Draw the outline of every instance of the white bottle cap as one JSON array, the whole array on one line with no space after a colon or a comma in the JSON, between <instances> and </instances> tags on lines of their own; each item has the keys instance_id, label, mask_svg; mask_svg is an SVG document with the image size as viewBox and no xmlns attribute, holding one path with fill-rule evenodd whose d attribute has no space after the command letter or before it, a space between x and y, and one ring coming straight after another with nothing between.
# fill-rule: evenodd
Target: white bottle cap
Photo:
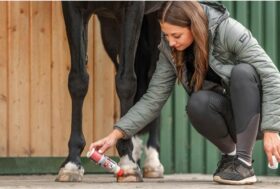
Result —
<instances>
[{"instance_id":1,"label":"white bottle cap","mask_svg":"<svg viewBox=\"0 0 280 189\"><path fill-rule=\"evenodd\" d=\"M268 162L268 167L271 169L278 169L278 162L275 156L273 154L272 159L273 165L271 166Z\"/></svg>"}]
</instances>

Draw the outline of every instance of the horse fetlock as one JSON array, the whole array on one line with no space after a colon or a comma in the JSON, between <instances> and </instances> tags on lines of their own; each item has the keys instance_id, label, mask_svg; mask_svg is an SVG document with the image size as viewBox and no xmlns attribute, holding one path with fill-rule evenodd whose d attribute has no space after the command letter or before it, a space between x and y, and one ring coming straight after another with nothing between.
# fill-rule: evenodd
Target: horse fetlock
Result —
<instances>
[{"instance_id":1,"label":"horse fetlock","mask_svg":"<svg viewBox=\"0 0 280 189\"><path fill-rule=\"evenodd\" d=\"M141 138L137 136L133 136L135 137L132 137L133 149L132 155L133 159L137 162L139 160L140 160L142 154L143 142Z\"/></svg>"},{"instance_id":2,"label":"horse fetlock","mask_svg":"<svg viewBox=\"0 0 280 189\"><path fill-rule=\"evenodd\" d=\"M122 156L120 159L119 163L118 163L121 168L126 169L134 169L138 167L138 165L130 159L128 155L124 155L126 156Z\"/></svg>"},{"instance_id":3,"label":"horse fetlock","mask_svg":"<svg viewBox=\"0 0 280 189\"><path fill-rule=\"evenodd\" d=\"M145 148L146 158L144 163L143 174L145 178L162 178L164 174L164 168L159 159L159 154L155 148L149 147L150 148Z\"/></svg>"},{"instance_id":4,"label":"horse fetlock","mask_svg":"<svg viewBox=\"0 0 280 189\"><path fill-rule=\"evenodd\" d=\"M155 148L151 147L145 147L145 151L146 157L144 164L144 166L150 166L154 165L159 166L157 165L161 164L159 158L159 154L157 150Z\"/></svg>"},{"instance_id":5,"label":"horse fetlock","mask_svg":"<svg viewBox=\"0 0 280 189\"><path fill-rule=\"evenodd\" d=\"M121 176L117 177L117 182L142 182L143 180L142 172L141 171L138 165L134 162L129 159L128 155L126 155L120 158L119 166L124 170L124 174Z\"/></svg>"}]
</instances>

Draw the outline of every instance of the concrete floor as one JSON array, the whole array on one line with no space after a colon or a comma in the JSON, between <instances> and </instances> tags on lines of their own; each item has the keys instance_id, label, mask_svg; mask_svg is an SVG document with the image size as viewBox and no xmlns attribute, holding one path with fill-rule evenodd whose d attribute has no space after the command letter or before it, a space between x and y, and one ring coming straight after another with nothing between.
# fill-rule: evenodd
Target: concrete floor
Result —
<instances>
[{"instance_id":1,"label":"concrete floor","mask_svg":"<svg viewBox=\"0 0 280 189\"><path fill-rule=\"evenodd\" d=\"M280 177L258 177L258 182L253 185L238 186L222 185L212 182L212 175L190 174L177 174L167 175L162 179L144 179L144 182L140 183L116 183L115 178L110 174L95 174L91 175L85 175L83 181L79 183L62 183L54 182L55 175L51 175L21 176L0 176L0 188L11 189L17 188L20 189L30 188L35 189L57 189L55 188L64 189L72 188L83 189L142 189L140 188L149 189L191 189L228 189L232 188L239 189L243 188L246 189L259 189L263 188L274 189L280 189Z\"/></svg>"}]
</instances>

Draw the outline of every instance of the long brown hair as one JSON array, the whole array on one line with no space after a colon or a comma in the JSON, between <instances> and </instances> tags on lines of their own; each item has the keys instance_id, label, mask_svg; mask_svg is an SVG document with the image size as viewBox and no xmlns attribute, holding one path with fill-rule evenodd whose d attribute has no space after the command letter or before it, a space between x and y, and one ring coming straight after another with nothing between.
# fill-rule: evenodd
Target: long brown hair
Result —
<instances>
[{"instance_id":1,"label":"long brown hair","mask_svg":"<svg viewBox=\"0 0 280 189\"><path fill-rule=\"evenodd\" d=\"M193 1L172 1L164 4L162 8L159 12L159 21L162 23L166 22L170 24L182 27L190 27L192 34L194 38L193 50L194 54L194 71L193 75L191 79L190 86L196 91L202 88L203 82L207 72L208 68L208 21L203 9L199 2ZM177 51L176 49L172 49L172 54L175 61L178 74L178 79L180 80L182 79L184 60L185 62L184 55L185 55L183 51Z\"/></svg>"}]
</instances>

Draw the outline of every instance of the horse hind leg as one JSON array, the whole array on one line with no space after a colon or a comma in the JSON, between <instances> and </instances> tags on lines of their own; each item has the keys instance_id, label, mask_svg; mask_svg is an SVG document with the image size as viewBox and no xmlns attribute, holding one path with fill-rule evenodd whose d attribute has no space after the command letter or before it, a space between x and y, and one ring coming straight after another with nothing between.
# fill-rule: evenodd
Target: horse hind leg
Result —
<instances>
[{"instance_id":1,"label":"horse hind leg","mask_svg":"<svg viewBox=\"0 0 280 189\"><path fill-rule=\"evenodd\" d=\"M115 19L98 16L99 22L100 22L101 36L103 45L106 52L109 56L113 63L115 67L116 71L118 71L119 58L118 58L120 42L120 29Z\"/></svg>"},{"instance_id":2,"label":"horse hind leg","mask_svg":"<svg viewBox=\"0 0 280 189\"><path fill-rule=\"evenodd\" d=\"M145 93L148 87L151 78L154 72L156 63L158 58L159 51L158 51L157 47L160 41L160 29L156 14L157 13L153 13L144 17L141 34L137 51L136 63L135 68L137 76L137 92L134 101L137 102ZM146 178L162 178L164 173L164 168L159 159L159 148L160 150L159 139L160 129L159 118L156 118L141 131L137 134L149 133L149 137L147 143L145 147L145 158L143 170L143 176Z\"/></svg>"},{"instance_id":3,"label":"horse hind leg","mask_svg":"<svg viewBox=\"0 0 280 189\"><path fill-rule=\"evenodd\" d=\"M142 156L143 150L143 140L137 135L136 135L132 137L133 149L132 155L134 160L136 161L134 162L138 162L137 163L140 167L141 154Z\"/></svg>"},{"instance_id":4,"label":"horse hind leg","mask_svg":"<svg viewBox=\"0 0 280 189\"><path fill-rule=\"evenodd\" d=\"M164 172L164 168L160 161L159 156L160 144L159 146L160 124L160 118L158 117L146 127L148 127L149 136L148 140L147 145L145 149L146 158L144 162L143 175L146 178L159 178L163 177ZM157 18L157 13L155 12L150 14L145 17L146 24L147 34L146 38L149 49L149 60L148 71L146 71L148 81L150 81L155 69L157 60L158 60L159 51L157 47L161 39L160 36L160 27Z\"/></svg>"},{"instance_id":5,"label":"horse hind leg","mask_svg":"<svg viewBox=\"0 0 280 189\"><path fill-rule=\"evenodd\" d=\"M148 137L147 145L143 146L143 141L140 137L140 136L136 135L132 137L133 146L133 150L132 154L133 158L138 164L140 167L140 162L143 151L143 147L144 148L145 154L145 159L143 167L143 177L146 178L163 178L164 170L164 168L160 161L159 156L159 148L158 137L155 135L158 133L154 133L151 128L150 128L149 139ZM157 120L155 120L153 124L152 122L148 127L157 127L160 126L156 124Z\"/></svg>"},{"instance_id":6,"label":"horse hind leg","mask_svg":"<svg viewBox=\"0 0 280 189\"><path fill-rule=\"evenodd\" d=\"M146 157L144 162L143 173L144 178L163 178L164 172L164 168L159 158L159 133L159 118L155 118L157 119L155 120L146 127L150 127L149 132L149 136L147 144L147 146L145 146L145 155Z\"/></svg>"}]
</instances>

